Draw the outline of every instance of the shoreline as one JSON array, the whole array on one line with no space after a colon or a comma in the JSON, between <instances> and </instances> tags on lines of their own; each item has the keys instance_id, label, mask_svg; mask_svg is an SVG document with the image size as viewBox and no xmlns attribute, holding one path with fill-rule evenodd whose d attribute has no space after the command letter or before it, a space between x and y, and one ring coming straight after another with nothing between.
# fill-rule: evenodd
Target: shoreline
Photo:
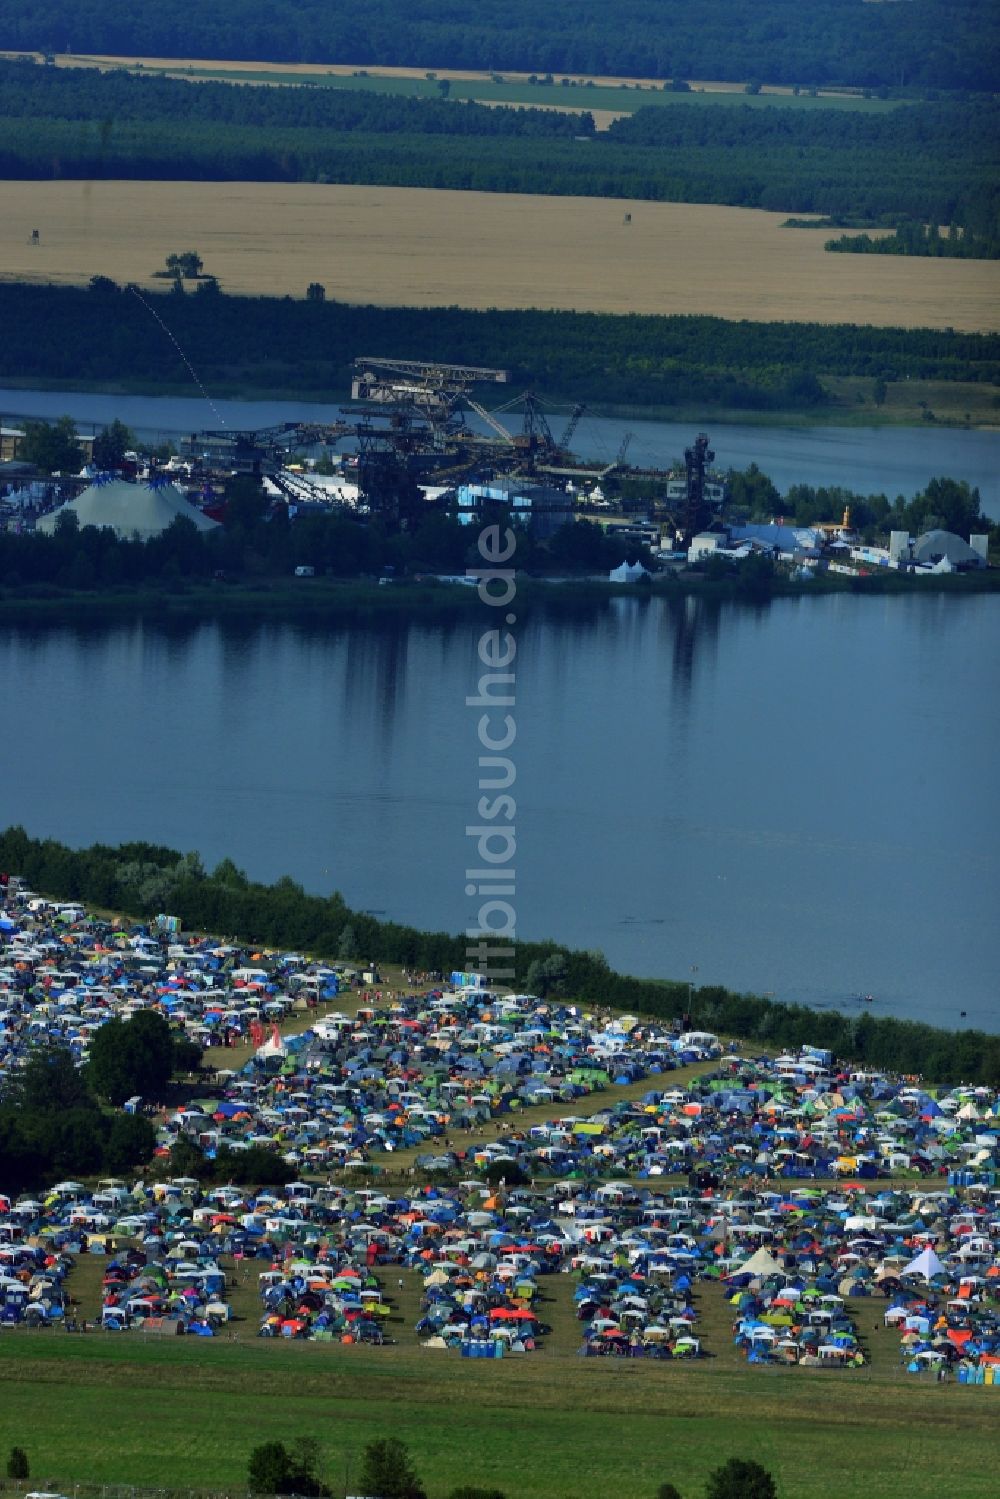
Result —
<instances>
[{"instance_id":1,"label":"shoreline","mask_svg":"<svg viewBox=\"0 0 1000 1499\"><path fill-rule=\"evenodd\" d=\"M431 622L475 617L479 602L476 589L458 584L399 582L384 587L374 579L281 580L264 583L206 582L174 584L170 587L84 591L45 585L0 588L0 625L39 622L83 624L147 618L175 622L233 618L326 623L363 622L375 617ZM970 595L1000 592L1000 568L976 573L913 577L888 572L853 578L842 576L805 581L777 578L766 588L749 589L737 579L667 578L647 585L619 584L592 578L525 578L518 583L524 612L534 608L551 615L603 607L616 598L680 600L691 596L714 604L733 603L758 608L778 599L853 594L861 596Z\"/></svg>"},{"instance_id":2,"label":"shoreline","mask_svg":"<svg viewBox=\"0 0 1000 1499\"><path fill-rule=\"evenodd\" d=\"M807 1004L713 984L692 988L685 979L643 976L612 968L600 954L560 945L554 939L518 940L515 951L516 983L523 983L532 962L559 954L564 960L564 989L577 1003L664 1019L679 1007L689 1009L696 1025L749 1042L759 1040L760 1021L772 1021L768 1044L783 1046L803 1041L828 1047L838 1055L897 1071L933 1073L938 1084L970 1080L970 1061L984 1068L991 1062L985 1054L975 1059L960 1049L970 1034L1000 1045L1000 1034L976 1029L949 1030L943 1025L887 1015L873 1015L862 1043L854 1034L855 1009L817 1009ZM269 883L249 878L243 887L227 886L232 902L226 918L235 940L262 943L262 923L276 903L268 945L306 952L318 960L332 960L330 900L337 904L337 923L350 924L361 947L375 963L445 972L468 959L467 936L414 927L349 906L338 892L332 898L297 887L297 937L287 932L282 879ZM142 903L119 883L114 862L117 849L101 844L79 846L32 837L21 825L0 828L0 860L50 899L69 899L143 920L149 916ZM211 931L215 920L206 918L219 882L217 874L203 871L170 892L171 907L185 930ZM183 856L166 846L149 849L161 869L173 868ZM958 1049L951 1059L926 1053L925 1046L949 1038Z\"/></svg>"},{"instance_id":3,"label":"shoreline","mask_svg":"<svg viewBox=\"0 0 1000 1499\"><path fill-rule=\"evenodd\" d=\"M808 410L791 408L759 409L706 404L665 406L593 401L585 404L591 417L613 420L712 426L744 425L766 429L827 427L832 428L901 428L926 431L929 425L939 430L989 432L1000 431L1000 419L990 415L989 419L937 416L932 425L924 417L867 405L848 404L834 399ZM350 407L350 397L282 385L262 385L234 380L213 383L212 398L222 400ZM197 393L189 382L178 383L137 380L106 381L81 379L73 381L73 393L114 397L170 400L190 398ZM5 391L20 390L46 393L66 391L66 380L60 377L0 375L0 405ZM578 397L555 391L551 400L574 405Z\"/></svg>"}]
</instances>

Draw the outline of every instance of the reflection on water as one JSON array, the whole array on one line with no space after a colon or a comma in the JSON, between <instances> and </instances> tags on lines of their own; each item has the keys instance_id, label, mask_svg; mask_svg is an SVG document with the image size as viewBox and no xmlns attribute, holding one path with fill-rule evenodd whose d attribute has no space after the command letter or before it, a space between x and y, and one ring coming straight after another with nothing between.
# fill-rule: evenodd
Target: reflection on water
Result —
<instances>
[{"instance_id":1,"label":"reflection on water","mask_svg":"<svg viewBox=\"0 0 1000 1499\"><path fill-rule=\"evenodd\" d=\"M530 610L518 627L515 716L519 931L603 951L616 966L647 974L686 975L825 1005L872 991L883 1013L996 1027L1000 1013L989 949L999 868L993 756L1000 726L1000 600L990 597L798 598L761 605L638 595L589 602L566 594L551 611ZM387 616L355 625L189 621L17 627L0 633L0 685L7 710L0 745L0 821L77 843L143 838L201 852L210 865L227 854L261 879L289 873L313 890L340 888L352 903L423 927L461 929L468 923L466 826L478 818L476 714L465 705L481 671L475 643L486 621L461 615L440 623Z\"/></svg>"}]
</instances>

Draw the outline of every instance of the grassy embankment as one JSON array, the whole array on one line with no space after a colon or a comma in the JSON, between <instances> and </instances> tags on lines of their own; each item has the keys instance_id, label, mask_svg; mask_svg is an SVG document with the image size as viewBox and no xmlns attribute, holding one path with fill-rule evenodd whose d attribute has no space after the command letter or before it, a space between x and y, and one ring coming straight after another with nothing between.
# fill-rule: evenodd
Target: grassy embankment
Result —
<instances>
[{"instance_id":1,"label":"grassy embankment","mask_svg":"<svg viewBox=\"0 0 1000 1499\"><path fill-rule=\"evenodd\" d=\"M994 1493L995 1394L991 1389L936 1386L886 1369L831 1373L746 1369L725 1352L726 1308L706 1309L706 1329L722 1337L718 1360L697 1367L576 1361L567 1283L559 1283L547 1308L559 1348L497 1364L464 1363L452 1354L411 1348L402 1321L393 1329L403 1346L379 1349L183 1339L166 1342L43 1334L14 1334L0 1341L0 1446L26 1445L36 1483L123 1482L198 1488L242 1485L249 1449L259 1441L317 1434L335 1494L355 1477L365 1443L390 1432L407 1442L433 1499L462 1482L496 1483L518 1499L646 1499L668 1477L686 1495L700 1494L706 1472L731 1453L757 1458L775 1473L782 1499L899 1499L937 1499L944 1493L984 1499ZM411 1326L417 1291L410 1279L398 1307Z\"/></svg>"},{"instance_id":2,"label":"grassy embankment","mask_svg":"<svg viewBox=\"0 0 1000 1499\"><path fill-rule=\"evenodd\" d=\"M873 428L907 426L992 430L1000 429L1000 387L981 381L906 380L887 381L884 401L876 404L873 380L862 376L823 375L826 399L808 410L775 408L753 410L703 402L696 405L623 404L591 401L586 408L591 417L631 421L660 421L675 424L700 424L806 428L825 426ZM73 392L156 398L191 397L191 383L125 378L113 381L73 379ZM318 400L314 391L305 395L295 384L256 383L251 379L229 378L212 383L212 395L218 399L247 400ZM6 389L66 391L66 380L59 378L20 378L0 375L0 406ZM546 391L546 398L553 404L575 405L574 398L557 390ZM329 392L330 403L346 402L346 392Z\"/></svg>"},{"instance_id":3,"label":"grassy embankment","mask_svg":"<svg viewBox=\"0 0 1000 1499\"><path fill-rule=\"evenodd\" d=\"M292 580L282 577L270 581L173 583L169 585L80 591L43 584L0 588L0 623L27 624L40 620L71 624L112 622L139 616L179 624L210 619L293 619L321 625L390 618L437 623L479 618L480 605L475 589L451 585L394 584L383 587L371 580ZM1000 590L1000 567L963 575L910 577L887 571L856 579L831 574L806 582L780 578L765 592L749 592L735 579L712 581L696 576L663 579L644 589L585 578L564 580L524 579L518 585L519 614L523 622L532 610L552 615L578 614L582 610L600 610L614 597L677 599L692 595L709 601L762 603L774 598L807 596L824 597L834 593L967 595Z\"/></svg>"}]
</instances>

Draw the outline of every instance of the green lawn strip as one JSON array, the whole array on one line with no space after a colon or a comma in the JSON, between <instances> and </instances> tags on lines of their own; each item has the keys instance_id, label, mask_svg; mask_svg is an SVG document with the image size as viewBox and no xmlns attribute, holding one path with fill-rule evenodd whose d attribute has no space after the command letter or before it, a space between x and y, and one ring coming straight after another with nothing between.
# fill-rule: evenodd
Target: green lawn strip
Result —
<instances>
[{"instance_id":1,"label":"green lawn strip","mask_svg":"<svg viewBox=\"0 0 1000 1499\"><path fill-rule=\"evenodd\" d=\"M78 1321L99 1322L101 1318L103 1299L103 1279L106 1268L113 1255L77 1255L75 1263L67 1278L67 1290L75 1304L73 1311Z\"/></svg>"},{"instance_id":2,"label":"green lawn strip","mask_svg":"<svg viewBox=\"0 0 1000 1499\"><path fill-rule=\"evenodd\" d=\"M369 1439L392 1432L409 1445L433 1499L460 1482L495 1482L525 1499L571 1499L615 1493L626 1499L643 1499L668 1477L686 1494L700 1492L706 1471L732 1452L755 1458L775 1471L783 1499L863 1496L867 1499L937 1499L942 1491L972 1499L996 1492L990 1466L996 1408L992 1390L880 1381L864 1374L753 1370L563 1359L556 1366L542 1355L487 1365L460 1361L452 1353L252 1344L138 1344L131 1340L73 1340L33 1334L0 1342L0 1443L29 1446L33 1474L48 1479L206 1486L241 1483L249 1448L259 1441L316 1433L331 1480L338 1485Z\"/></svg>"},{"instance_id":3,"label":"green lawn strip","mask_svg":"<svg viewBox=\"0 0 1000 1499\"><path fill-rule=\"evenodd\" d=\"M226 1276L226 1288L225 1299L230 1308L230 1321L226 1331L241 1339L256 1337L263 1312L263 1306L260 1298L259 1275L269 1267L264 1261L248 1260L236 1261L228 1256L223 1256L218 1263Z\"/></svg>"},{"instance_id":4,"label":"green lawn strip","mask_svg":"<svg viewBox=\"0 0 1000 1499\"><path fill-rule=\"evenodd\" d=\"M551 1332L541 1339L540 1352L551 1358L576 1356L582 1343L584 1327L576 1317L573 1296L579 1282L578 1277L558 1273L538 1278L539 1296L535 1305L542 1322L551 1327Z\"/></svg>"},{"instance_id":5,"label":"green lawn strip","mask_svg":"<svg viewBox=\"0 0 1000 1499\"><path fill-rule=\"evenodd\" d=\"M726 1299L725 1288L718 1282L702 1281L695 1284L695 1298L698 1320L693 1332L701 1340L704 1353L712 1357L714 1371L743 1372L746 1368L745 1355L736 1347L733 1337L732 1327L736 1312Z\"/></svg>"}]
</instances>

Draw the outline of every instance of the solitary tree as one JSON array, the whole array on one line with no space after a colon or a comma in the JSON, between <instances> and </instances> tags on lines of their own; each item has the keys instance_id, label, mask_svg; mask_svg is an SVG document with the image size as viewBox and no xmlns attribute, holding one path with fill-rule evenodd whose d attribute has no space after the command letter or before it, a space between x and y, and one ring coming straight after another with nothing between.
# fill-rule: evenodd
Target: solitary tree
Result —
<instances>
[{"instance_id":1,"label":"solitary tree","mask_svg":"<svg viewBox=\"0 0 1000 1499\"><path fill-rule=\"evenodd\" d=\"M313 282L308 285L306 293L307 300L311 302L321 302L325 301L326 295L326 289L321 283Z\"/></svg>"},{"instance_id":2,"label":"solitary tree","mask_svg":"<svg viewBox=\"0 0 1000 1499\"><path fill-rule=\"evenodd\" d=\"M78 442L75 425L71 417L63 416L53 423L44 421L28 420L24 422L24 436L18 444L18 457L49 473L56 471L74 473L79 471L84 456Z\"/></svg>"},{"instance_id":3,"label":"solitary tree","mask_svg":"<svg viewBox=\"0 0 1000 1499\"><path fill-rule=\"evenodd\" d=\"M489 1163L485 1169L484 1175L487 1181L494 1186L503 1181L507 1187L525 1185L529 1182L529 1178L518 1163L510 1159L499 1159Z\"/></svg>"},{"instance_id":4,"label":"solitary tree","mask_svg":"<svg viewBox=\"0 0 1000 1499\"><path fill-rule=\"evenodd\" d=\"M656 1499L683 1499L679 1491L674 1484L665 1481L658 1489L656 1495Z\"/></svg>"},{"instance_id":5,"label":"solitary tree","mask_svg":"<svg viewBox=\"0 0 1000 1499\"><path fill-rule=\"evenodd\" d=\"M30 1469L28 1457L23 1448L15 1445L11 1448L6 1467L6 1477L14 1479L27 1479L30 1475Z\"/></svg>"},{"instance_id":6,"label":"solitary tree","mask_svg":"<svg viewBox=\"0 0 1000 1499\"><path fill-rule=\"evenodd\" d=\"M426 1494L415 1472L406 1446L398 1438L375 1440L364 1449L359 1491L371 1495L377 1495L379 1499L426 1499Z\"/></svg>"},{"instance_id":7,"label":"solitary tree","mask_svg":"<svg viewBox=\"0 0 1000 1499\"><path fill-rule=\"evenodd\" d=\"M315 1475L320 1453L318 1443L312 1437L301 1437L292 1452L281 1442L275 1441L262 1444L252 1450L248 1467L248 1484L254 1494L273 1495L322 1496L329 1495L330 1491Z\"/></svg>"},{"instance_id":8,"label":"solitary tree","mask_svg":"<svg viewBox=\"0 0 1000 1499\"><path fill-rule=\"evenodd\" d=\"M773 1479L769 1472L753 1460L730 1458L727 1462L710 1474L706 1486L706 1499L777 1499L777 1490Z\"/></svg>"},{"instance_id":9,"label":"solitary tree","mask_svg":"<svg viewBox=\"0 0 1000 1499\"><path fill-rule=\"evenodd\" d=\"M168 274L177 278L190 279L196 279L200 276L203 266L203 260L196 251L187 251L168 255L165 262Z\"/></svg>"},{"instance_id":10,"label":"solitary tree","mask_svg":"<svg viewBox=\"0 0 1000 1499\"><path fill-rule=\"evenodd\" d=\"M142 1011L129 1021L111 1020L97 1030L90 1047L89 1076L94 1089L118 1106L135 1094L155 1098L161 1095L173 1072L175 1058L173 1033L163 1017L150 1011Z\"/></svg>"},{"instance_id":11,"label":"solitary tree","mask_svg":"<svg viewBox=\"0 0 1000 1499\"><path fill-rule=\"evenodd\" d=\"M289 1492L288 1486L291 1464L290 1455L282 1442L273 1441L258 1445L251 1452L248 1467L248 1486L254 1494L273 1495Z\"/></svg>"},{"instance_id":12,"label":"solitary tree","mask_svg":"<svg viewBox=\"0 0 1000 1499\"><path fill-rule=\"evenodd\" d=\"M134 438L131 430L116 418L110 425L106 427L95 437L93 447L93 461L100 468L106 470L119 469L124 461L124 454L133 446Z\"/></svg>"},{"instance_id":13,"label":"solitary tree","mask_svg":"<svg viewBox=\"0 0 1000 1499\"><path fill-rule=\"evenodd\" d=\"M526 986L529 993L536 994L541 998L545 998L551 990L559 987L565 975L566 969L565 955L556 953L543 960L535 960L530 964L525 977Z\"/></svg>"}]
</instances>

